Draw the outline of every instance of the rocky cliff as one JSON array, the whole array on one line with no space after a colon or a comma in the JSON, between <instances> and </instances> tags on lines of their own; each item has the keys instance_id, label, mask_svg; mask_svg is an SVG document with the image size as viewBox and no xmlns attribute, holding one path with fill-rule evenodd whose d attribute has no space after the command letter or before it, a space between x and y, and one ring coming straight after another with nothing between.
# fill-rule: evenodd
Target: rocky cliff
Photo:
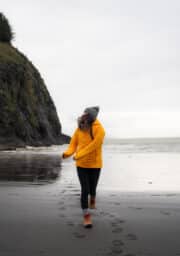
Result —
<instances>
[{"instance_id":1,"label":"rocky cliff","mask_svg":"<svg viewBox=\"0 0 180 256\"><path fill-rule=\"evenodd\" d=\"M7 41L2 37L2 33L0 33L0 148L9 147L15 147L28 145L35 146L46 146L54 144L61 144L69 142L70 137L62 134L61 125L59 121L54 103L40 74L36 67L28 60L28 58L15 48L12 45L7 39ZM1 13L0 16L0 28L2 32L1 21Z\"/></svg>"}]
</instances>

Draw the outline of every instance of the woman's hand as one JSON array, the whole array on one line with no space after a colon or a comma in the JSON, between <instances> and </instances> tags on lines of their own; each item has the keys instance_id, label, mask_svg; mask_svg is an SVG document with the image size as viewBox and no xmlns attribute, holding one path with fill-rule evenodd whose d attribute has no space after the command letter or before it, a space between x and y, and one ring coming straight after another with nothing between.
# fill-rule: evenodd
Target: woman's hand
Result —
<instances>
[{"instance_id":1,"label":"woman's hand","mask_svg":"<svg viewBox=\"0 0 180 256\"><path fill-rule=\"evenodd\" d=\"M68 157L68 155L64 153L61 155L62 159L64 159Z\"/></svg>"},{"instance_id":2,"label":"woman's hand","mask_svg":"<svg viewBox=\"0 0 180 256\"><path fill-rule=\"evenodd\" d=\"M65 153L64 152L61 156L62 159L68 158L70 156L68 155ZM73 160L76 161L76 157L74 156L73 155Z\"/></svg>"}]
</instances>

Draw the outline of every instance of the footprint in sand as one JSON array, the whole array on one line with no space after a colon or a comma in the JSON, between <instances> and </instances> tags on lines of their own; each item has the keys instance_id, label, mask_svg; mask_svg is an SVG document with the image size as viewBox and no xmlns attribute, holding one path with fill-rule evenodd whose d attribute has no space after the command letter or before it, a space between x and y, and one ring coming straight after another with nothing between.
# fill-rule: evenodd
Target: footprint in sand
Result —
<instances>
[{"instance_id":1,"label":"footprint in sand","mask_svg":"<svg viewBox=\"0 0 180 256\"><path fill-rule=\"evenodd\" d=\"M104 216L108 216L109 214L103 211L100 211L99 214Z\"/></svg>"},{"instance_id":2,"label":"footprint in sand","mask_svg":"<svg viewBox=\"0 0 180 256\"><path fill-rule=\"evenodd\" d=\"M81 234L81 233L76 232L72 234L77 238L81 238L80 239L87 237L86 236L85 234Z\"/></svg>"},{"instance_id":3,"label":"footprint in sand","mask_svg":"<svg viewBox=\"0 0 180 256\"><path fill-rule=\"evenodd\" d=\"M109 217L113 218L117 217L116 216L112 214L108 214Z\"/></svg>"},{"instance_id":4,"label":"footprint in sand","mask_svg":"<svg viewBox=\"0 0 180 256\"><path fill-rule=\"evenodd\" d=\"M67 217L63 214L59 214L59 217L63 218Z\"/></svg>"},{"instance_id":5,"label":"footprint in sand","mask_svg":"<svg viewBox=\"0 0 180 256\"><path fill-rule=\"evenodd\" d=\"M119 248L112 248L112 251L113 255L116 255L114 254L119 255L123 253L123 249Z\"/></svg>"},{"instance_id":6,"label":"footprint in sand","mask_svg":"<svg viewBox=\"0 0 180 256\"><path fill-rule=\"evenodd\" d=\"M127 208L131 209L140 210L144 209L141 207L137 207L130 206Z\"/></svg>"},{"instance_id":7,"label":"footprint in sand","mask_svg":"<svg viewBox=\"0 0 180 256\"><path fill-rule=\"evenodd\" d=\"M63 211L67 209L63 206L58 209Z\"/></svg>"},{"instance_id":8,"label":"footprint in sand","mask_svg":"<svg viewBox=\"0 0 180 256\"><path fill-rule=\"evenodd\" d=\"M114 202L114 205L118 206L122 203L119 202Z\"/></svg>"},{"instance_id":9,"label":"footprint in sand","mask_svg":"<svg viewBox=\"0 0 180 256\"><path fill-rule=\"evenodd\" d=\"M61 206L65 204L63 201L58 202L59 205Z\"/></svg>"},{"instance_id":10,"label":"footprint in sand","mask_svg":"<svg viewBox=\"0 0 180 256\"><path fill-rule=\"evenodd\" d=\"M133 254L129 253L131 254L126 254L123 256L135 256L137 255Z\"/></svg>"},{"instance_id":11,"label":"footprint in sand","mask_svg":"<svg viewBox=\"0 0 180 256\"><path fill-rule=\"evenodd\" d=\"M166 215L167 215L167 216L171 214L170 212L164 211L160 211L161 214Z\"/></svg>"},{"instance_id":12,"label":"footprint in sand","mask_svg":"<svg viewBox=\"0 0 180 256\"><path fill-rule=\"evenodd\" d=\"M111 194L110 197L115 197L117 195L115 194Z\"/></svg>"},{"instance_id":13,"label":"footprint in sand","mask_svg":"<svg viewBox=\"0 0 180 256\"><path fill-rule=\"evenodd\" d=\"M66 188L71 189L72 187L72 189L76 188L72 185L68 185L67 187L66 185Z\"/></svg>"},{"instance_id":14,"label":"footprint in sand","mask_svg":"<svg viewBox=\"0 0 180 256\"><path fill-rule=\"evenodd\" d=\"M113 227L117 227L118 223L116 222L112 222L111 225Z\"/></svg>"},{"instance_id":15,"label":"footprint in sand","mask_svg":"<svg viewBox=\"0 0 180 256\"><path fill-rule=\"evenodd\" d=\"M114 229L113 228L112 233L120 233L124 230L122 229L124 228L118 227Z\"/></svg>"},{"instance_id":16,"label":"footprint in sand","mask_svg":"<svg viewBox=\"0 0 180 256\"><path fill-rule=\"evenodd\" d=\"M120 240L113 240L112 243L111 251L106 254L107 255L113 255L111 256L115 255L119 255L123 253L123 249L124 243Z\"/></svg>"},{"instance_id":17,"label":"footprint in sand","mask_svg":"<svg viewBox=\"0 0 180 256\"><path fill-rule=\"evenodd\" d=\"M120 240L113 240L112 242L113 246L123 246L124 244L124 242Z\"/></svg>"},{"instance_id":18,"label":"footprint in sand","mask_svg":"<svg viewBox=\"0 0 180 256\"><path fill-rule=\"evenodd\" d=\"M39 251L39 252L41 255L46 254L46 251Z\"/></svg>"},{"instance_id":19,"label":"footprint in sand","mask_svg":"<svg viewBox=\"0 0 180 256\"><path fill-rule=\"evenodd\" d=\"M72 189L71 192L79 192L79 189Z\"/></svg>"},{"instance_id":20,"label":"footprint in sand","mask_svg":"<svg viewBox=\"0 0 180 256\"><path fill-rule=\"evenodd\" d=\"M122 224L126 222L123 220L117 219L115 220L112 222L111 221L111 226L115 229L113 230L116 234L116 231L119 232L117 231L122 232L123 230L123 228L119 226L121 225L119 224Z\"/></svg>"},{"instance_id":21,"label":"footprint in sand","mask_svg":"<svg viewBox=\"0 0 180 256\"><path fill-rule=\"evenodd\" d=\"M80 194L78 193L72 194L74 196L78 196L79 198Z\"/></svg>"},{"instance_id":22,"label":"footprint in sand","mask_svg":"<svg viewBox=\"0 0 180 256\"><path fill-rule=\"evenodd\" d=\"M126 236L128 239L129 240L137 240L137 236L134 234L130 233Z\"/></svg>"},{"instance_id":23,"label":"footprint in sand","mask_svg":"<svg viewBox=\"0 0 180 256\"><path fill-rule=\"evenodd\" d=\"M76 225L72 222L67 222L67 225L71 227L74 227Z\"/></svg>"},{"instance_id":24,"label":"footprint in sand","mask_svg":"<svg viewBox=\"0 0 180 256\"><path fill-rule=\"evenodd\" d=\"M118 219L114 219L113 223L121 224L125 223L125 220L120 219L116 218Z\"/></svg>"}]
</instances>

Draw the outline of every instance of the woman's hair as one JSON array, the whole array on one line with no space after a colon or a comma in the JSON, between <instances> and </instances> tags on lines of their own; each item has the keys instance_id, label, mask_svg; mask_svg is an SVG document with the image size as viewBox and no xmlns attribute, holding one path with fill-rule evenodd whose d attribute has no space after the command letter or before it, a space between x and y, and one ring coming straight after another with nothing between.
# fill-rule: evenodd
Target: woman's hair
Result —
<instances>
[{"instance_id":1,"label":"woman's hair","mask_svg":"<svg viewBox=\"0 0 180 256\"><path fill-rule=\"evenodd\" d=\"M94 121L92 117L88 113L84 113L83 115L78 118L78 128L80 128L82 130L86 130L90 129L93 122Z\"/></svg>"}]
</instances>

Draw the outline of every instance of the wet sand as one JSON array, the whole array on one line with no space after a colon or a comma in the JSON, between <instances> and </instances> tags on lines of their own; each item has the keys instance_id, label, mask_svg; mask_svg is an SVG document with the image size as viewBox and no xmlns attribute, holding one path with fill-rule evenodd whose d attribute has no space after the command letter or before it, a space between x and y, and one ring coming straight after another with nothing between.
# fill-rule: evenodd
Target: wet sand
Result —
<instances>
[{"instance_id":1,"label":"wet sand","mask_svg":"<svg viewBox=\"0 0 180 256\"><path fill-rule=\"evenodd\" d=\"M50 184L48 189L43 186L23 186L18 188L13 185L0 188L0 198L1 212L0 225L1 229L0 242L0 256L17 256L22 255L31 256L42 255L55 256L61 255L65 256L72 255L97 255L108 256L112 255L135 256L147 255L170 256L180 255L180 246L179 242L180 232L180 204L179 206L180 195L166 195L123 193L112 192L108 193L102 191L98 193L98 200L97 209L92 211L93 223L94 225L92 229L84 229L82 225L82 217L79 205L79 191L75 185L67 185L57 191L53 191Z\"/></svg>"},{"instance_id":2,"label":"wet sand","mask_svg":"<svg viewBox=\"0 0 180 256\"><path fill-rule=\"evenodd\" d=\"M92 211L93 225L93 229L84 229L82 225L82 214L80 208L80 191L76 173L71 161L64 162L61 167L57 162L57 156L55 156L55 167L59 166L59 172L56 179L48 176L49 180L41 182L37 177L32 181L28 180L14 181L0 181L0 202L1 210L0 225L1 229L0 238L0 256L57 256L61 255L66 256L72 255L85 256L114 256L118 255L127 256L175 256L180 255L180 246L179 242L180 232L180 194L171 191L155 192L146 191L132 192L106 189L100 184L98 189L97 200L97 209ZM28 163L31 167L32 158L28 156ZM44 158L40 163L45 162Z\"/></svg>"}]
</instances>

